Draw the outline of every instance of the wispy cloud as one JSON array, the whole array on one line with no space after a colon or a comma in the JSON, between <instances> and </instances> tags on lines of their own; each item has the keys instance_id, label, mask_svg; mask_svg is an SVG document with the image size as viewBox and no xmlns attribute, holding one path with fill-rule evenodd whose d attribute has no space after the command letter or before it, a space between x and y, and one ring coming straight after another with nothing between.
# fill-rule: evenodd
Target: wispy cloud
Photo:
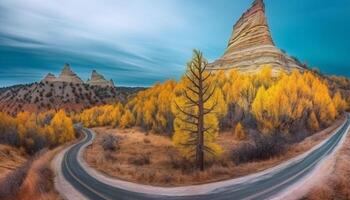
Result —
<instances>
[{"instance_id":1,"label":"wispy cloud","mask_svg":"<svg viewBox=\"0 0 350 200\"><path fill-rule=\"evenodd\" d=\"M109 66L95 66L102 67L123 69L131 72L135 71L144 72L153 71L161 64L156 56L161 54L158 50L163 50L169 34L172 38L177 30L185 30L188 22L184 14L174 1L153 0L152 2L143 0L118 1L106 0L102 1L92 0L77 0L73 1L67 0L57 1L35 0L2 0L0 4L0 36L0 45L15 48L22 48L40 52L44 51L59 52L58 55L66 54L79 57L84 57L97 64ZM175 57L184 53L180 50L171 50ZM173 66L177 67L179 63L173 60L168 63L176 62Z\"/></svg>"},{"instance_id":2,"label":"wispy cloud","mask_svg":"<svg viewBox=\"0 0 350 200\"><path fill-rule=\"evenodd\" d=\"M50 71L58 73L63 63L68 62L72 64L74 69L85 79L89 76L90 70L94 68L100 71L120 85L150 85L157 81L162 81L169 78L177 78L182 74L186 61L190 58L192 48L198 48L204 51L207 58L211 61L218 57L223 53L234 22L252 2L245 0L209 0L203 1L181 0L6 0L0 0L0 70L1 74L0 85L6 85L18 82L31 82L36 81ZM311 0L302 4L297 0L292 0L286 9L284 2L266 0L269 21L276 43L286 50L313 65L319 65L325 72L339 73L342 68L327 68L328 65L333 66L348 65L346 52L349 30L349 0L342 0L330 3ZM319 13L327 8L327 12L310 16L310 13ZM318 37L321 44L314 42ZM328 28L322 23L327 21ZM31 71L30 76L24 70ZM328 36L335 35L334 39ZM295 16L299 17L296 22ZM327 48L321 47L325 44ZM332 49L331 53L327 50Z\"/></svg>"}]
</instances>

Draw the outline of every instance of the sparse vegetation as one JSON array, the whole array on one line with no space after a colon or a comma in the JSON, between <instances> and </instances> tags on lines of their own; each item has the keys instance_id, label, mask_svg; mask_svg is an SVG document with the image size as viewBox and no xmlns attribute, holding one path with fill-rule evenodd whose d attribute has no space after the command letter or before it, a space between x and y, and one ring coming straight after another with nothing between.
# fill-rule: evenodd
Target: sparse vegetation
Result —
<instances>
[{"instance_id":1,"label":"sparse vegetation","mask_svg":"<svg viewBox=\"0 0 350 200\"><path fill-rule=\"evenodd\" d=\"M224 151L221 156L214 161L207 160L205 171L197 171L196 167L194 163L182 156L173 145L170 137L153 134L147 134L140 129L101 128L95 128L97 138L92 145L87 148L84 154L87 163L98 170L113 177L124 180L146 184L166 186L176 186L198 184L223 180L242 176L257 172L271 167L307 151L317 144L321 142L337 127L341 124L342 120L338 120L335 124L325 130L315 134L298 143L293 143L283 146L284 151L277 150L273 151L268 150L271 140L281 140L274 138L264 139L258 147L265 152L257 154L262 157L249 157L254 162L241 162L236 164L233 159L233 152L240 148L242 142L255 142L250 140L238 141L231 132L227 132L219 134L217 141ZM107 135L113 135L119 138L118 149L117 151L104 150L101 141ZM151 143L144 143L145 139L151 141Z\"/></svg>"}]
</instances>

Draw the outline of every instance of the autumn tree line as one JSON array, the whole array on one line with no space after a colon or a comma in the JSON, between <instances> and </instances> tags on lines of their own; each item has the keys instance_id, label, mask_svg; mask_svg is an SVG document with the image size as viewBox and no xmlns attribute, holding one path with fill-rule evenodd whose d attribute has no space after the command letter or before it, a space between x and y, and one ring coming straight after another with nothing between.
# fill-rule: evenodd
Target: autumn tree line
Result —
<instances>
[{"instance_id":1,"label":"autumn tree line","mask_svg":"<svg viewBox=\"0 0 350 200\"><path fill-rule=\"evenodd\" d=\"M223 150L214 142L220 131L231 131L238 140L244 140L248 138L250 132L257 132L262 136L280 135L292 137L301 131L311 134L333 123L348 107L347 102L343 97L346 90L346 81L338 78L325 78L311 71L274 72L270 65L262 66L259 72L252 74L242 73L236 70L212 71L204 70L207 63L200 52L195 51L192 59L189 63L185 74L179 81L171 80L156 84L151 88L139 92L124 103L117 102L113 104L93 107L78 113L66 113L62 110L37 113L22 112L13 117L0 112L0 142L22 147L29 153L33 153L45 147L53 147L75 139L73 123L82 122L86 127L109 126L122 128L141 127L146 131L158 134L164 134L172 138L175 144L186 157L194 157L194 151L198 151L198 146L192 144L199 140L205 141L200 149L207 151L205 159L219 155ZM192 133L203 133L197 136ZM341 83L341 88L335 87Z\"/></svg>"},{"instance_id":2,"label":"autumn tree line","mask_svg":"<svg viewBox=\"0 0 350 200\"><path fill-rule=\"evenodd\" d=\"M16 147L24 149L28 154L33 154L39 151L44 148L52 148L65 143L76 138L72 119L62 110L58 111L51 111L39 113L22 112L13 117L5 113L0 112L0 143L11 145Z\"/></svg>"},{"instance_id":3,"label":"autumn tree line","mask_svg":"<svg viewBox=\"0 0 350 200\"><path fill-rule=\"evenodd\" d=\"M311 133L328 126L341 114L347 109L347 104L340 91L334 90L330 91L327 82L312 72L304 72L294 71L290 73L282 72L274 76L271 66L264 66L257 74L244 74L235 70L227 71L218 71L212 74L209 80L215 85L216 89L212 98L216 103L215 113L218 120L218 126L221 131L233 130L237 129L241 131L248 128L256 128L263 134L273 134L277 132L285 134L292 134L301 129L307 130ZM126 128L137 126L154 133L172 135L174 131L174 122L176 111L175 99L181 98L185 89L189 84L184 76L180 81L169 80L163 83L158 83L146 90L138 93L124 105L117 103L113 105L98 106L85 110L74 118L88 127L109 125L115 127ZM239 137L243 138L242 133Z\"/></svg>"},{"instance_id":4,"label":"autumn tree line","mask_svg":"<svg viewBox=\"0 0 350 200\"><path fill-rule=\"evenodd\" d=\"M248 138L249 132L260 133L255 147L241 148L243 153L233 157L239 158L241 154L244 161L249 153L253 161L259 152L259 158L268 158L280 151L283 147L274 145L283 143L277 139L287 137L294 141L298 141L315 132L332 124L348 107L346 100L342 97L344 92L329 83L334 83L314 72L310 71L301 72L296 70L291 72L275 72L270 65L262 66L260 71L254 74L241 73L235 70L225 71L205 71L207 62L199 51L195 51L192 59L187 65L186 73L179 81L169 80L163 83L158 83L146 90L139 92L124 105L117 103L113 105L100 106L85 110L80 114L75 116L75 120L83 122L85 126L110 126L124 128L138 126L149 132L171 136L174 143L186 158L198 161L197 167L203 170L203 160L214 158L221 154L223 150L215 142L220 131L231 131L237 140L244 140Z\"/></svg>"}]
</instances>

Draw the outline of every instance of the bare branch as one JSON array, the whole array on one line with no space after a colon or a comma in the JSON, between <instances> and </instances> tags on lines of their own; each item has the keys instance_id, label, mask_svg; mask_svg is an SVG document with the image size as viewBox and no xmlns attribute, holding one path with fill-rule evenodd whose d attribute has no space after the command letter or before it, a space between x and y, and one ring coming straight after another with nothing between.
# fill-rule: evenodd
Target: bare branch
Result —
<instances>
[{"instance_id":1,"label":"bare branch","mask_svg":"<svg viewBox=\"0 0 350 200\"><path fill-rule=\"evenodd\" d=\"M186 131L192 133L197 133L198 131L197 130L193 130L185 128L181 128L181 131Z\"/></svg>"},{"instance_id":2,"label":"bare branch","mask_svg":"<svg viewBox=\"0 0 350 200\"><path fill-rule=\"evenodd\" d=\"M212 73L211 70L208 75L203 79L203 83L204 82L210 77L211 77Z\"/></svg>"},{"instance_id":3,"label":"bare branch","mask_svg":"<svg viewBox=\"0 0 350 200\"><path fill-rule=\"evenodd\" d=\"M198 102L194 100L188 95L187 91L184 91L185 96L189 101L190 99L190 102L194 103L192 104L198 105Z\"/></svg>"},{"instance_id":4,"label":"bare branch","mask_svg":"<svg viewBox=\"0 0 350 200\"><path fill-rule=\"evenodd\" d=\"M216 89L215 86L214 88L210 94L209 93L208 97L203 100L204 103L208 101L213 95Z\"/></svg>"},{"instance_id":5,"label":"bare branch","mask_svg":"<svg viewBox=\"0 0 350 200\"><path fill-rule=\"evenodd\" d=\"M204 109L204 110L203 114L206 115L210 113L215 109L218 104L216 100L215 102L212 106L212 107L208 109Z\"/></svg>"},{"instance_id":6,"label":"bare branch","mask_svg":"<svg viewBox=\"0 0 350 200\"><path fill-rule=\"evenodd\" d=\"M209 127L204 129L203 132L205 132L210 131L208 130L215 128L212 126Z\"/></svg>"},{"instance_id":7,"label":"bare branch","mask_svg":"<svg viewBox=\"0 0 350 200\"><path fill-rule=\"evenodd\" d=\"M206 69L208 65L208 64L205 60L203 63L204 67L202 69L201 73L203 73ZM211 72L211 71L210 70L210 72Z\"/></svg>"},{"instance_id":8,"label":"bare branch","mask_svg":"<svg viewBox=\"0 0 350 200\"><path fill-rule=\"evenodd\" d=\"M198 119L198 116L192 114L185 111L181 108L180 107L175 100L175 104L178 110L182 112L184 114L188 116L192 117L196 119Z\"/></svg>"},{"instance_id":9,"label":"bare branch","mask_svg":"<svg viewBox=\"0 0 350 200\"><path fill-rule=\"evenodd\" d=\"M216 154L211 148L207 146L203 146L203 149L207 152L213 155L214 157Z\"/></svg>"},{"instance_id":10,"label":"bare branch","mask_svg":"<svg viewBox=\"0 0 350 200\"><path fill-rule=\"evenodd\" d=\"M188 86L186 86L186 90L187 89L198 95L199 95L199 92L196 91Z\"/></svg>"},{"instance_id":11,"label":"bare branch","mask_svg":"<svg viewBox=\"0 0 350 200\"><path fill-rule=\"evenodd\" d=\"M197 75L193 70L191 66L189 68L192 74L193 76L194 74L194 77L198 80L200 80L200 77L198 76ZM192 62L192 64L193 64L193 63Z\"/></svg>"},{"instance_id":12,"label":"bare branch","mask_svg":"<svg viewBox=\"0 0 350 200\"><path fill-rule=\"evenodd\" d=\"M187 78L187 79L191 80L190 81L196 88L200 88L200 86L192 80L188 74L186 72L185 75Z\"/></svg>"},{"instance_id":13,"label":"bare branch","mask_svg":"<svg viewBox=\"0 0 350 200\"><path fill-rule=\"evenodd\" d=\"M190 121L187 120L180 117L178 117L178 119L185 123L191 124L197 126L198 124L198 123Z\"/></svg>"},{"instance_id":14,"label":"bare branch","mask_svg":"<svg viewBox=\"0 0 350 200\"><path fill-rule=\"evenodd\" d=\"M204 91L203 94L205 95L208 91L210 87L209 85L208 85L204 87Z\"/></svg>"}]
</instances>

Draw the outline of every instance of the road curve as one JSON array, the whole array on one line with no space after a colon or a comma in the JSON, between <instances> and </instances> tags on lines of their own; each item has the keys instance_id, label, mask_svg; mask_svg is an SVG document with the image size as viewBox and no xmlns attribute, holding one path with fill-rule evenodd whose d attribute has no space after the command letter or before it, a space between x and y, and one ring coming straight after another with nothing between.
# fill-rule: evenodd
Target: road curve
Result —
<instances>
[{"instance_id":1,"label":"road curve","mask_svg":"<svg viewBox=\"0 0 350 200\"><path fill-rule=\"evenodd\" d=\"M98 180L92 175L88 173L79 161L79 152L94 138L89 129L84 129L85 138L78 143L69 148L64 154L61 164L61 169L64 177L73 187L87 198L95 200L156 200L160 199L181 200L222 200L255 199L270 199L294 185L309 174L326 158L330 156L338 146L340 142L345 136L349 129L350 120L347 118L346 122L328 139L320 145L313 149L304 156L281 165L281 167L275 167L275 170L264 173L258 173L255 175L250 175L246 181L226 181L223 187L216 188L204 194L186 195L182 196L181 192L176 195L158 195L161 193L153 193L153 194L134 191L124 189L115 185L110 185L103 181ZM195 186L193 186L199 188L208 185L214 185L217 183Z\"/></svg>"}]
</instances>

